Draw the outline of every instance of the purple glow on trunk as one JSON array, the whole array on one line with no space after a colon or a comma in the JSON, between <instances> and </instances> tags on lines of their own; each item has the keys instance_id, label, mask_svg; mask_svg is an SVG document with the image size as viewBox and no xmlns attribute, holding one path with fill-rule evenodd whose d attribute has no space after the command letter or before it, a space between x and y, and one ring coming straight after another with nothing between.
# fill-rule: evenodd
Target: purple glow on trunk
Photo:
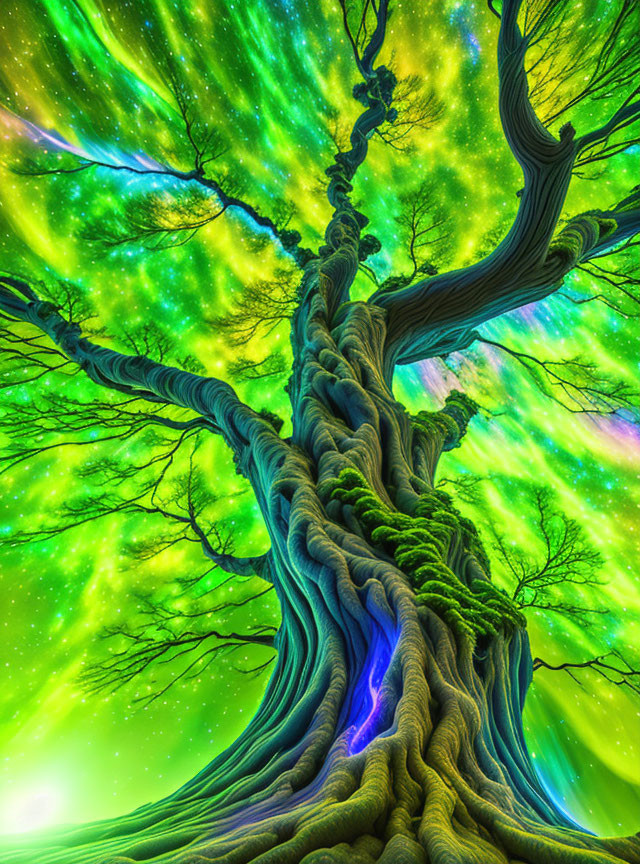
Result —
<instances>
[{"instance_id":1,"label":"purple glow on trunk","mask_svg":"<svg viewBox=\"0 0 640 864\"><path fill-rule=\"evenodd\" d=\"M357 707L351 723L354 727L353 736L349 743L349 754L354 755L359 753L371 742L378 732L378 722L382 706L382 686L384 678L390 665L400 635L392 633L392 641L387 640L386 634L373 645L361 680L366 681L366 687L356 689L356 699L359 689L363 690L363 699L361 705Z\"/></svg>"}]
</instances>

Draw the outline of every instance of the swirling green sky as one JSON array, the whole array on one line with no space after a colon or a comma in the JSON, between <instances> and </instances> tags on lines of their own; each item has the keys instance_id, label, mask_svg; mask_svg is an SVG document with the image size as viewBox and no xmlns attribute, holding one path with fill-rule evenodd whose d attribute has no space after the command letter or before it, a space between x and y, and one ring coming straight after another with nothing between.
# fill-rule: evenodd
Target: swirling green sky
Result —
<instances>
[{"instance_id":1,"label":"swirling green sky","mask_svg":"<svg viewBox=\"0 0 640 864\"><path fill-rule=\"evenodd\" d=\"M251 222L229 212L183 246L154 254L128 245L104 255L82 236L83 225L101 223L127 198L170 185L164 180L101 169L57 177L23 178L7 169L19 156L65 152L129 166L165 164L189 170L190 150L178 112L161 74L167 53L177 65L202 122L218 130L230 146L218 166L241 184L244 196L268 215L282 198L295 203L293 223L309 246L318 242L329 211L319 184L333 153L328 117L336 111L348 128L360 110L350 94L356 75L336 3L305 0L117 0L4 0L0 22L2 103L0 122L5 168L0 175L0 244L2 269L46 281L70 279L85 291L115 345L124 330L151 319L173 340L175 354L194 354L210 374L223 377L235 350L205 322L228 308L243 285L270 275L287 260L269 245L257 246ZM131 516L111 517L37 545L1 549L2 687L0 694L0 829L13 831L115 815L175 790L237 735L259 702L266 678L239 675L231 658L222 658L196 679L181 683L144 709L133 701L148 686L143 680L109 697L85 695L76 676L103 648L98 633L132 613L135 590L157 588L204 568L197 549L176 547L147 563L133 563L123 555L123 543L155 528ZM551 661L579 661L617 646L637 658L640 644L637 511L638 429L625 417L594 418L570 413L541 395L523 369L486 345L449 358L405 368L397 374L397 396L413 409L438 405L450 387L462 388L489 410L474 420L463 447L443 460L442 476L463 472L483 477L484 505L464 505L466 514L533 551L537 543L528 491L532 483L548 486L605 558L602 587L591 589L584 602L610 610L587 627L554 616L530 616L533 651ZM409 156L374 141L355 191L384 249L369 261L381 278L408 267L395 218L401 194L428 177L450 221L449 266L472 261L514 216L521 179L499 128L495 66L497 22L482 3L397 1L383 54L399 75L417 74L447 106L438 126L417 136ZM585 675L582 687L561 673L538 671L526 707L526 731L540 776L552 796L576 821L598 833L630 833L640 828L640 704L630 693ZM597 302L579 305L558 296L485 325L485 336L546 358L586 355L613 374L632 382L639 372L634 323ZM91 445L56 449L1 476L0 529L5 536L45 521L87 484L77 473L93 449ZM199 466L220 498L212 509L236 530L236 550L258 552L266 542L257 511L221 444L213 442L197 452ZM637 152L620 154L599 179L576 179L567 203L567 214L618 202L637 181ZM287 416L283 377L239 386L243 398ZM75 398L90 399L97 390L77 377L66 381L53 375L7 397L29 401L64 385ZM254 343L250 356L260 359L270 347L287 358L287 328L283 325ZM590 40L598 40L609 3L579 3ZM143 458L144 443L95 443L95 450L117 459ZM274 614L270 599L252 604L242 623L248 625ZM576 298L589 296L588 282L573 277L565 288ZM588 108L572 119L578 129L594 120ZM372 285L361 275L356 288L364 297Z\"/></svg>"}]
</instances>

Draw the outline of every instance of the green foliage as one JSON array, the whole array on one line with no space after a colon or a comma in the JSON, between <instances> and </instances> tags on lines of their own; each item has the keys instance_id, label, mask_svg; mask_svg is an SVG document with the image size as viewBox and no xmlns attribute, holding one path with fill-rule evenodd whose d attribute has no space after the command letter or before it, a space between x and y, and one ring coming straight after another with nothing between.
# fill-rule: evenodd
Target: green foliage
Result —
<instances>
[{"instance_id":1,"label":"green foliage","mask_svg":"<svg viewBox=\"0 0 640 864\"><path fill-rule=\"evenodd\" d=\"M373 492L359 470L347 468L325 488L332 498L353 509L371 543L393 557L397 565L407 576L415 592L417 602L430 608L442 618L458 637L493 636L525 625L525 619L505 593L488 581L476 578L467 586L446 563L447 553L453 542L461 540L465 550L474 555L488 573L488 561L474 525L458 513L447 493L437 490L421 495L413 513L409 515L391 509Z\"/></svg>"}]
</instances>

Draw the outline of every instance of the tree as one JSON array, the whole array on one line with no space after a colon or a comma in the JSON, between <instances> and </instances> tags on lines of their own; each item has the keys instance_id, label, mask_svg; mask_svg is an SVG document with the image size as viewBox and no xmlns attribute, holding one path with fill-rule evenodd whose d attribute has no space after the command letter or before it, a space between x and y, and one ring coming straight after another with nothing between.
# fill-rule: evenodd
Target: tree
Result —
<instances>
[{"instance_id":1,"label":"tree","mask_svg":"<svg viewBox=\"0 0 640 864\"><path fill-rule=\"evenodd\" d=\"M596 559L587 562L574 521L563 521L558 535L545 498L539 497L539 527L550 551L543 568L517 567L505 546L502 553L519 581L511 597L494 585L481 537L435 480L442 454L460 445L479 407L464 393L451 391L440 410L411 415L393 395L393 371L400 365L466 350L488 320L556 293L576 267L599 268L593 263L628 250L640 230L640 186L612 205L563 217L574 170L616 155L632 142L627 132L639 118L636 2L622 0L607 19L604 37L569 74L560 75L551 47L570 37L572 2L505 0L487 5L499 32L497 70L500 116L505 138L525 180L509 233L484 257L459 270L426 267L420 250L442 221L426 185L404 200L412 274L385 281L363 302L352 299L352 287L362 265L387 241L364 232L369 220L352 199L352 185L373 144L405 142L408 122L421 135L442 110L437 100L422 95L404 115L394 107L398 77L380 62L391 11L388 0L340 1L342 24L359 79L352 92L362 110L326 173L330 215L320 247L305 249L285 203L270 217L249 202L241 180L215 167L222 151L196 113L172 60L166 59L165 92L177 105L193 167L187 171L152 161L118 161L59 151L22 162L19 173L40 176L115 171L174 184L127 205L101 232L109 247L137 242L157 250L180 242L230 210L238 212L298 268L294 296L287 276L282 297L266 279L251 287L240 304L241 342L274 320L289 319L293 361L288 385L293 430L284 437L280 417L243 402L231 385L197 368L189 358L168 363L168 347L149 329L127 331L125 352L110 346L108 333L92 332L70 286L53 295L20 273L0 276L0 303L11 387L51 374L88 377L95 385L96 402L78 402L73 396L9 405L3 421L13 443L6 460L16 465L48 447L85 443L99 429L105 441L146 435L152 455L141 465L113 459L89 468L106 482L104 494L70 503L60 523L25 531L12 540L28 542L115 512L141 513L173 527L132 551L145 556L172 542L197 542L208 560L231 577L258 576L272 585L282 611L276 636L270 623L244 633L218 627L192 634L175 628L176 619L200 614L141 597L141 611L155 629L131 627L116 635L135 644L89 675L88 684L116 681L193 644L223 650L251 641L277 653L262 705L238 741L177 792L122 819L62 832L49 850L17 849L6 860L80 861L371 862L640 862L639 838L596 838L577 829L546 795L533 769L522 735L522 707L534 667L553 667L531 657L523 612L557 579L589 580ZM189 456L186 470L173 477L177 453L210 436L220 436L254 492L272 544L262 556L235 556L221 527L202 516L208 502ZM526 355L527 368L542 368L548 388L559 382L565 394L586 393L579 409L598 414L631 410L629 389L609 388L592 365L573 361L568 371ZM555 86L572 90L566 99L555 94L543 125L535 111L527 79L547 63ZM588 99L598 103L594 125L577 135L566 114ZM626 683L636 681L634 668L597 657L590 668ZM33 444L19 432L26 421L44 436ZM411 101L415 81L401 89L401 102ZM213 323L233 329L232 313Z\"/></svg>"}]
</instances>

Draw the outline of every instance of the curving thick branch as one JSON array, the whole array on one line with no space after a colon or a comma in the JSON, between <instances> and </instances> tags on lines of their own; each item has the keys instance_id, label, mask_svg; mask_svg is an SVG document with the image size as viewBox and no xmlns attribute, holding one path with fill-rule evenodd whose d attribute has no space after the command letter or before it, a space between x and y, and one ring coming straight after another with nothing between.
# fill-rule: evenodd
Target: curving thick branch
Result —
<instances>
[{"instance_id":1,"label":"curving thick branch","mask_svg":"<svg viewBox=\"0 0 640 864\"><path fill-rule=\"evenodd\" d=\"M541 4L544 8L523 33L519 21L523 0L504 0L500 15L491 7L500 20L498 51L499 106L503 130L511 151L522 169L524 181L516 217L506 236L489 255L469 268L436 275L409 285L395 284L381 288L368 299L387 311L386 365L389 378L395 365L425 359L444 353L443 346L460 351L470 343L469 335L473 328L500 314L541 299L559 289L565 276L577 265L617 250L640 230L640 200L638 187L613 208L576 215L555 235L576 160L587 149L637 118L638 103L629 99L613 115L608 124L576 140L573 126L564 124L557 139L538 119L530 98L525 61L528 50L542 34L552 4Z\"/></svg>"},{"instance_id":2,"label":"curving thick branch","mask_svg":"<svg viewBox=\"0 0 640 864\"><path fill-rule=\"evenodd\" d=\"M142 398L154 403L178 406L195 412L210 431L221 434L237 456L241 457L250 441L261 433L277 440L277 434L262 417L242 402L228 384L217 379L206 377L155 362L145 357L128 355L95 344L83 336L81 327L73 321L66 320L52 303L40 300L34 290L25 282L14 277L0 276L0 315L7 320L28 323L47 336L68 360L76 364L95 383L135 398Z\"/></svg>"},{"instance_id":3,"label":"curving thick branch","mask_svg":"<svg viewBox=\"0 0 640 864\"><path fill-rule=\"evenodd\" d=\"M498 46L499 108L504 133L513 154L523 170L524 185L515 219L507 235L489 256L470 267L422 280L399 290L375 292L369 300L388 311L388 332L386 349L390 371L396 363L406 363L443 353L439 345L452 332L460 335L460 347L465 347L467 331L483 321L549 293L549 283L546 277L540 285L536 276L544 259L563 205L570 179L574 154L572 129L565 127L558 141L539 121L529 99L525 60L528 43L517 22L522 0L507 0L502 5Z\"/></svg>"}]
</instances>

